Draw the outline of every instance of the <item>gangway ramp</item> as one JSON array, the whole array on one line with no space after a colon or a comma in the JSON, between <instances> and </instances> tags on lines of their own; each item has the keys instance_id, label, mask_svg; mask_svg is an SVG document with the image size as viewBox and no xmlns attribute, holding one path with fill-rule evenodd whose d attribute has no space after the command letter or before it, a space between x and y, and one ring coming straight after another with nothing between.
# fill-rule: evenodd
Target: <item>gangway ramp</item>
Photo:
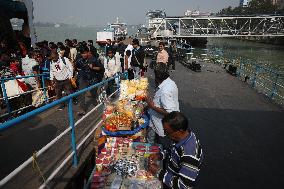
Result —
<instances>
[{"instance_id":1,"label":"gangway ramp","mask_svg":"<svg viewBox=\"0 0 284 189\"><path fill-rule=\"evenodd\" d=\"M34 152L39 150L46 145L55 140L54 144L51 145L49 149L36 158L40 170L30 162L21 172L20 172L7 183L4 188L26 188L38 188L42 185L43 181L39 173L41 172L46 180L62 163L71 152L72 154L71 139L71 133L66 130L69 129L68 110L67 106L63 111L60 111L55 107L34 117L18 124L13 127L1 132L0 141L1 154L0 163L1 168L0 173L1 179L2 179L32 156ZM78 105L73 105L73 111L75 118L75 131L77 148L84 138L86 140L77 152L78 160L79 163L76 169L73 167L72 156L65 166L60 170L48 184L49 188L70 188L71 185L75 189L77 184L82 184L83 180L80 176L80 173L89 171L87 169L93 167L85 167L88 166L92 166L91 161L95 158L94 153L94 130L101 120L103 108L102 104L97 105L96 101L91 98L87 98L87 103L90 105L89 112L86 116L82 117L76 114L79 110ZM63 137L56 141L56 137L61 136ZM88 138L85 137L89 134ZM64 135L61 133L67 133Z\"/></svg>"}]
</instances>

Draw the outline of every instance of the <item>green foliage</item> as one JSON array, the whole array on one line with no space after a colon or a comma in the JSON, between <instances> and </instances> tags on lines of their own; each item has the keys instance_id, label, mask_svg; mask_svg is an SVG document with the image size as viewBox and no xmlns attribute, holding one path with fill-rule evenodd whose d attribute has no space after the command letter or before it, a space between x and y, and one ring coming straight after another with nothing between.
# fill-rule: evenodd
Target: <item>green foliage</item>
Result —
<instances>
[{"instance_id":1,"label":"green foliage","mask_svg":"<svg viewBox=\"0 0 284 189\"><path fill-rule=\"evenodd\" d=\"M218 14L219 15L247 15L264 14L268 14L283 13L284 11L275 5L272 4L272 0L251 0L248 5L248 7L237 7L233 8L230 6L227 8L222 9Z\"/></svg>"}]
</instances>

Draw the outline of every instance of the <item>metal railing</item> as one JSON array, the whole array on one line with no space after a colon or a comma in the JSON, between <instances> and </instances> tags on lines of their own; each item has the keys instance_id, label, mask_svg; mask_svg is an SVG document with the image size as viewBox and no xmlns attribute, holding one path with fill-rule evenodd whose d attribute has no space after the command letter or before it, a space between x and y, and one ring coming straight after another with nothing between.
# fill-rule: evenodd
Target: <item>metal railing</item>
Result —
<instances>
[{"instance_id":1,"label":"metal railing","mask_svg":"<svg viewBox=\"0 0 284 189\"><path fill-rule=\"evenodd\" d=\"M39 188L43 188L47 186L48 182L50 182L57 174L67 163L73 156L73 167L77 167L78 163L77 154L78 149L80 149L86 141L93 134L96 129L103 121L98 122L82 141L77 146L75 136L75 127L80 123L93 112L98 109L98 107L102 105L102 102L99 104L84 116L75 123L74 124L73 107L72 99L77 96L81 95L95 88L103 86L109 82L116 79L120 82L122 76L127 79L128 75L126 71L126 73L118 75L91 86L62 98L45 105L25 114L14 119L8 121L0 125L0 132L12 127L16 124L28 119L41 113L64 102L68 101L68 113L69 125L70 127L65 130L59 135L42 148L37 152L35 154L36 157L38 157L48 150L52 146L65 135L71 131L71 141L72 151L50 175L45 181ZM8 175L0 181L0 188L7 184L9 181L19 173L33 161L33 156L28 159ZM115 92L114 93L109 96L112 96ZM118 90L119 92L119 87Z\"/></svg>"},{"instance_id":2,"label":"metal railing","mask_svg":"<svg viewBox=\"0 0 284 189\"><path fill-rule=\"evenodd\" d=\"M0 118L4 117L25 109L29 108L33 106L33 103L27 105L18 109L14 109L12 108L10 103L9 100L21 96L34 93L34 92L39 91L43 91L44 99L45 99L45 103L47 103L53 98L48 98L47 93L47 88L45 85L45 78L49 75L45 74L36 74L38 75L34 75L15 77L4 77L0 78L1 86L2 90L3 98L0 98L0 100L2 100L4 101L6 105L7 113L0 115ZM12 80L26 79L29 78L34 78L36 77L40 77L41 79L41 83L42 87L40 88L34 89L18 94L12 96L8 96L7 93L6 83L5 82ZM31 100L32 102L32 99Z\"/></svg>"},{"instance_id":3,"label":"metal railing","mask_svg":"<svg viewBox=\"0 0 284 189\"><path fill-rule=\"evenodd\" d=\"M284 73L264 66L260 64L254 60L233 56L228 57L224 57L224 54L222 50L218 49L216 51L210 52L210 58L212 62L218 64L227 70L229 67L229 65L235 66L237 68L236 73L237 77L241 80L246 82L250 84L252 88L256 89L259 92L267 96L268 98L281 105L284 106Z\"/></svg>"}]
</instances>

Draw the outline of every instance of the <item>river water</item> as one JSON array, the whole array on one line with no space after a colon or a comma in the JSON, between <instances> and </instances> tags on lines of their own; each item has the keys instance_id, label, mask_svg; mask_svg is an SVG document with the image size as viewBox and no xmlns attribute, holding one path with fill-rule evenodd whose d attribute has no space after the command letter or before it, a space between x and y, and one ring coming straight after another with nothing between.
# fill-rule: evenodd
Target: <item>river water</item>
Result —
<instances>
[{"instance_id":1,"label":"river water","mask_svg":"<svg viewBox=\"0 0 284 189\"><path fill-rule=\"evenodd\" d=\"M262 66L271 68L275 70L282 71L283 73L284 69L284 46L280 46L260 43L253 42L249 41L245 41L237 39L227 38L210 38L208 39L207 48L211 49L215 47L222 49L225 57L229 57L230 58L234 57L239 58L252 60L256 63L262 65Z\"/></svg>"},{"instance_id":2,"label":"river water","mask_svg":"<svg viewBox=\"0 0 284 189\"><path fill-rule=\"evenodd\" d=\"M284 72L284 46L279 46L259 43L248 41L244 41L236 39L228 38L208 38L207 49L212 50L210 49L218 48L223 50L224 56L229 57L233 57L253 60L256 63L263 65L263 66L272 68L276 70ZM53 27L37 27L36 30L38 41L45 40L57 42L59 41L63 41L67 38L72 39L76 38L79 41L92 39L92 40L96 41L96 33L102 29L97 27L73 27L61 27L57 28ZM130 27L128 30L129 34L134 34L137 29ZM202 53L202 49L196 49L195 52Z\"/></svg>"}]
</instances>

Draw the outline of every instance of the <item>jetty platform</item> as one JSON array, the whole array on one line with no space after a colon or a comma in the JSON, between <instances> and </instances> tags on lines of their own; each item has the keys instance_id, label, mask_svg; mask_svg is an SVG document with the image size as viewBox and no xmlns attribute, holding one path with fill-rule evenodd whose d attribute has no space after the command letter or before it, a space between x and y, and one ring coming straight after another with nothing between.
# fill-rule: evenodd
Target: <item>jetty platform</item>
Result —
<instances>
[{"instance_id":1,"label":"jetty platform","mask_svg":"<svg viewBox=\"0 0 284 189\"><path fill-rule=\"evenodd\" d=\"M204 153L204 160L196 188L201 189L216 188L220 189L259 188L284 188L284 152L282 151L284 131L284 110L270 101L265 96L258 93L247 84L230 75L218 65L207 63L202 63L202 72L194 72L176 62L176 70L171 72L171 77L177 84L179 91L180 110L190 119L190 126L200 140ZM67 110L59 111L51 109L50 111L20 124L16 127L1 133L0 140L1 155L0 162L0 174L1 178L19 165L26 159L31 156L34 151L38 150L68 127ZM45 176L49 175L67 153L71 151L70 140L70 134L64 140L56 144L56 148L50 150L38 161ZM17 176L8 188L37 188L42 181L37 172L33 171L31 164L26 172ZM70 166L54 179L51 188L80 188L77 181L70 185L70 180L76 180L78 176L77 170L71 166L71 161ZM97 123L100 117L101 108L83 121L81 126L76 129L76 135L78 139L84 136L90 127ZM90 161L94 141L90 141L86 147L86 152L80 151L85 156L80 156L80 164ZM150 80L152 94L154 89L154 74L150 68L147 73ZM83 164L81 170L86 171Z\"/></svg>"},{"instance_id":2,"label":"jetty platform","mask_svg":"<svg viewBox=\"0 0 284 189\"><path fill-rule=\"evenodd\" d=\"M239 80L235 77L229 74L219 66L211 63L202 63L202 71L199 73L192 71L177 63L176 70L171 73L171 77L177 84L179 91L180 110L190 119L190 126L200 140L203 148L204 156L204 160L196 188L201 189L216 188L220 189L261 188L282 188L284 184L284 151L281 150L284 143L284 113L282 108L274 104L266 97L258 93L247 84Z\"/></svg>"},{"instance_id":3,"label":"jetty platform","mask_svg":"<svg viewBox=\"0 0 284 189\"><path fill-rule=\"evenodd\" d=\"M1 151L0 166L0 180L2 179L25 161L31 157L34 152L38 151L69 128L68 110L67 106L62 110L58 110L57 107L52 108L38 115L20 123L0 133L0 147ZM42 175L46 180L50 175L72 151L71 140L71 131L65 135L40 156L36 158L36 162L38 163L39 169L31 163L7 183L4 187L6 189L20 189L29 189L38 188L43 182ZM56 175L52 181L48 184L49 188L82 188L85 177L87 177L93 167L95 159L94 142L94 138L91 136L77 152L77 154L79 163L76 169L72 165L73 161L69 161L65 167ZM77 144L85 137L100 120L103 112L103 106L98 106L97 110L92 112L88 117L84 118L76 114L79 110L79 105L73 105L73 110L75 122L81 121L75 128L75 132ZM87 102L89 111L96 107L97 103L91 96L87 94L86 102Z\"/></svg>"}]
</instances>

